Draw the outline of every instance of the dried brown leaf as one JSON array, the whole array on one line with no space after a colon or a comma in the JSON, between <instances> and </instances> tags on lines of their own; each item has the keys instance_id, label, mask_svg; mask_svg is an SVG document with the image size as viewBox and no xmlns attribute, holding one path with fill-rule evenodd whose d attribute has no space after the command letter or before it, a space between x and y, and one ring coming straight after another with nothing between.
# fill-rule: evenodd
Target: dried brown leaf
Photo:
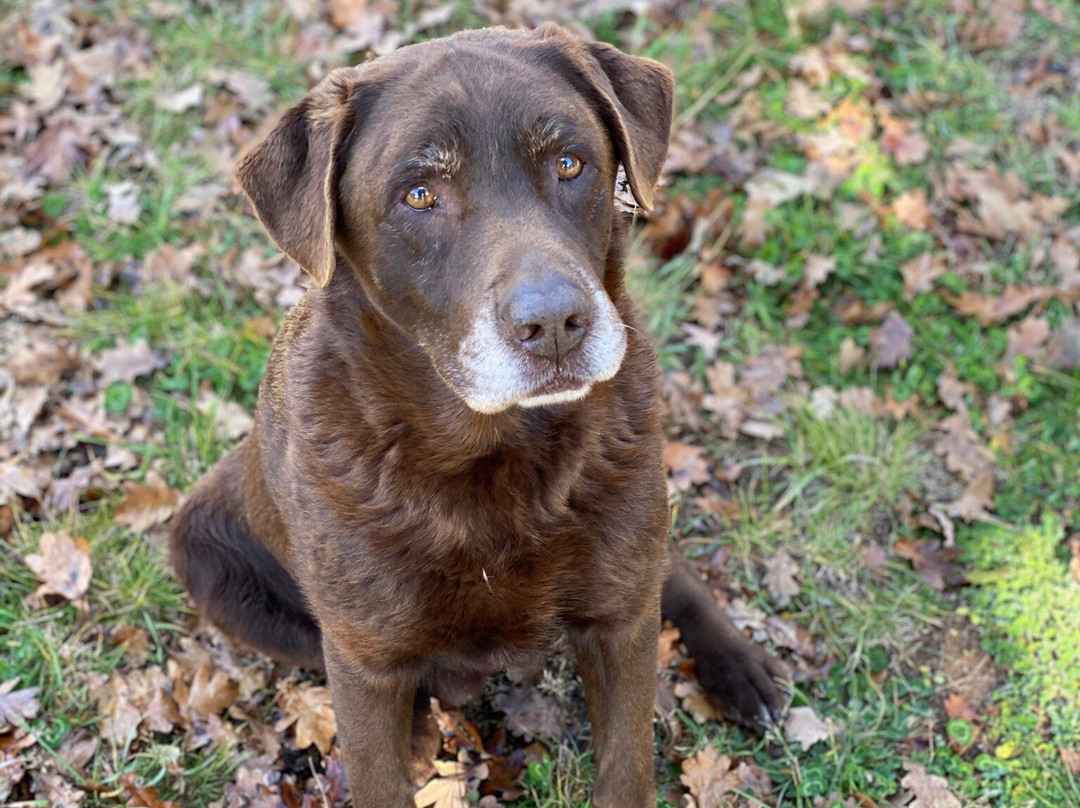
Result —
<instances>
[{"instance_id":1,"label":"dried brown leaf","mask_svg":"<svg viewBox=\"0 0 1080 808\"><path fill-rule=\"evenodd\" d=\"M891 311L885 318L881 326L872 330L870 335L871 351L871 367L890 369L898 366L909 358L913 352L912 339L915 333L912 327L901 315Z\"/></svg>"},{"instance_id":2,"label":"dried brown leaf","mask_svg":"<svg viewBox=\"0 0 1080 808\"><path fill-rule=\"evenodd\" d=\"M58 595L69 601L79 601L88 591L93 569L89 555L89 544L83 536L73 538L65 532L42 534L40 541L40 553L26 555L23 560L42 582L33 596L38 600L50 595Z\"/></svg>"},{"instance_id":3,"label":"dried brown leaf","mask_svg":"<svg viewBox=\"0 0 1080 808\"><path fill-rule=\"evenodd\" d=\"M1043 287L1024 287L1009 284L1001 295L988 295L968 290L957 296L943 294L944 299L962 316L974 316L984 328L1002 323L1028 308L1033 303L1047 300L1054 295L1054 290Z\"/></svg>"},{"instance_id":4,"label":"dried brown leaf","mask_svg":"<svg viewBox=\"0 0 1080 808\"><path fill-rule=\"evenodd\" d=\"M823 721L817 716L812 707L805 706L791 709L784 723L784 733L789 742L799 742L804 749L808 749L817 743L828 739L833 736L835 731L831 721Z\"/></svg>"},{"instance_id":5,"label":"dried brown leaf","mask_svg":"<svg viewBox=\"0 0 1080 808\"><path fill-rule=\"evenodd\" d=\"M923 766L909 762L905 762L904 767L908 772L901 781L901 786L908 790L906 797L909 801L905 803L906 808L962 808L962 803L948 790L948 782L942 777L936 775L928 774Z\"/></svg>"},{"instance_id":6,"label":"dried brown leaf","mask_svg":"<svg viewBox=\"0 0 1080 808\"><path fill-rule=\"evenodd\" d=\"M708 745L693 756L682 760L680 780L696 801L697 808L731 808L734 804L733 793L740 785L740 779L732 769L732 762L730 758L721 754L715 746Z\"/></svg>"},{"instance_id":7,"label":"dried brown leaf","mask_svg":"<svg viewBox=\"0 0 1080 808\"><path fill-rule=\"evenodd\" d=\"M993 497L995 484L995 475L992 469L986 469L965 488L959 499L947 505L949 516L967 521L971 521L986 518L989 511L994 509Z\"/></svg>"},{"instance_id":8,"label":"dried brown leaf","mask_svg":"<svg viewBox=\"0 0 1080 808\"><path fill-rule=\"evenodd\" d=\"M134 343L121 343L118 347L104 351L96 360L96 365L103 375L105 383L117 382L133 383L137 378L148 375L158 369L165 367L167 363L161 356L151 349L146 339L140 339Z\"/></svg>"},{"instance_id":9,"label":"dried brown leaf","mask_svg":"<svg viewBox=\"0 0 1080 808\"><path fill-rule=\"evenodd\" d=\"M913 540L901 539L896 542L894 550L897 555L910 561L914 570L922 576L931 587L938 591L944 591L946 586L961 583L964 579L963 572L956 563L960 554L959 548L945 548L939 540Z\"/></svg>"},{"instance_id":10,"label":"dried brown leaf","mask_svg":"<svg viewBox=\"0 0 1080 808\"><path fill-rule=\"evenodd\" d=\"M794 596L798 595L801 589L795 578L799 570L799 566L783 548L782 548L765 563L766 571L763 580L770 594L777 605L782 608L788 606Z\"/></svg>"},{"instance_id":11,"label":"dried brown leaf","mask_svg":"<svg viewBox=\"0 0 1080 808\"><path fill-rule=\"evenodd\" d=\"M179 506L181 499L179 492L171 488L156 472L151 471L146 474L146 485L130 481L124 483L125 498L114 512L114 522L128 526L134 533L142 533L167 521Z\"/></svg>"},{"instance_id":12,"label":"dried brown leaf","mask_svg":"<svg viewBox=\"0 0 1080 808\"><path fill-rule=\"evenodd\" d=\"M838 356L838 368L841 373L846 373L851 370L862 365L866 358L866 351L856 343L854 339L850 337L845 337L841 344Z\"/></svg>"},{"instance_id":13,"label":"dried brown leaf","mask_svg":"<svg viewBox=\"0 0 1080 808\"><path fill-rule=\"evenodd\" d=\"M275 729L280 732L295 724L296 745L302 749L314 744L323 754L329 753L331 742L337 731L337 725L328 688L312 685L309 681L298 684L287 683L279 692L278 701L284 715L275 725Z\"/></svg>"},{"instance_id":14,"label":"dried brown leaf","mask_svg":"<svg viewBox=\"0 0 1080 808\"><path fill-rule=\"evenodd\" d=\"M709 480L708 464L701 448L677 441L670 441L665 444L662 453L662 460L664 465L668 470L672 481L677 491L688 491L692 486L703 484Z\"/></svg>"},{"instance_id":15,"label":"dried brown leaf","mask_svg":"<svg viewBox=\"0 0 1080 808\"><path fill-rule=\"evenodd\" d=\"M493 706L506 714L506 725L511 732L528 740L537 739L547 742L557 740L561 737L566 723L566 714L561 704L554 698L527 684L516 684L507 691L499 693L492 700Z\"/></svg>"},{"instance_id":16,"label":"dried brown leaf","mask_svg":"<svg viewBox=\"0 0 1080 808\"><path fill-rule=\"evenodd\" d=\"M933 281L947 271L947 264L944 256L927 252L905 262L901 267L901 272L904 282L904 293L905 299L910 300L919 294L933 292Z\"/></svg>"},{"instance_id":17,"label":"dried brown leaf","mask_svg":"<svg viewBox=\"0 0 1080 808\"><path fill-rule=\"evenodd\" d=\"M919 189L912 191L905 191L898 196L892 206L892 211L898 222L913 229L921 231L930 229L934 223L934 218L928 207L926 191Z\"/></svg>"},{"instance_id":18,"label":"dried brown leaf","mask_svg":"<svg viewBox=\"0 0 1080 808\"><path fill-rule=\"evenodd\" d=\"M33 687L14 690L20 679L16 677L0 683L0 733L6 733L32 719L36 717L40 708L40 704L37 696L39 688Z\"/></svg>"}]
</instances>

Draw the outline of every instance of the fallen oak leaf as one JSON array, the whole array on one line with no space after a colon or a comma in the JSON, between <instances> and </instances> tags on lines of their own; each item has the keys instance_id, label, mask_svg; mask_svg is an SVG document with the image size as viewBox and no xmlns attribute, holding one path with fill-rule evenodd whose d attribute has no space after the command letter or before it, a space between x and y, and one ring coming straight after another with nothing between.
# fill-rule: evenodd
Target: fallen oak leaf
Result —
<instances>
[{"instance_id":1,"label":"fallen oak leaf","mask_svg":"<svg viewBox=\"0 0 1080 808\"><path fill-rule=\"evenodd\" d=\"M905 762L904 767L908 772L901 781L901 786L909 790L905 796L908 801L904 803L905 808L962 808L961 802L948 790L948 782L942 777L935 775L928 774L923 766L909 762Z\"/></svg>"},{"instance_id":2,"label":"fallen oak leaf","mask_svg":"<svg viewBox=\"0 0 1080 808\"><path fill-rule=\"evenodd\" d=\"M912 326L901 316L895 312L888 312L881 326L872 330L870 335L871 351L871 367L877 369L888 369L895 368L910 357L913 351L912 340L914 333Z\"/></svg>"},{"instance_id":3,"label":"fallen oak leaf","mask_svg":"<svg viewBox=\"0 0 1080 808\"><path fill-rule=\"evenodd\" d=\"M678 681L673 689L674 695L681 700L681 709L690 715L696 723L703 724L708 721L714 721L722 718L722 713L714 707L703 689L696 682L688 681Z\"/></svg>"},{"instance_id":4,"label":"fallen oak leaf","mask_svg":"<svg viewBox=\"0 0 1080 808\"><path fill-rule=\"evenodd\" d=\"M435 761L438 774L413 796L417 808L468 808L469 804L465 764L457 762Z\"/></svg>"},{"instance_id":5,"label":"fallen oak leaf","mask_svg":"<svg viewBox=\"0 0 1080 808\"><path fill-rule=\"evenodd\" d=\"M812 707L806 706L791 709L783 725L784 733L788 741L801 743L803 750L808 750L817 743L831 738L835 733L832 721L823 721L817 716Z\"/></svg>"},{"instance_id":6,"label":"fallen oak leaf","mask_svg":"<svg viewBox=\"0 0 1080 808\"><path fill-rule=\"evenodd\" d=\"M978 714L975 708L969 704L963 696L957 693L953 693L946 698L943 705L947 716L951 719L961 719L971 722L977 719Z\"/></svg>"},{"instance_id":7,"label":"fallen oak leaf","mask_svg":"<svg viewBox=\"0 0 1080 808\"><path fill-rule=\"evenodd\" d=\"M67 532L42 534L40 541L40 553L26 555L23 560L42 582L33 595L34 599L40 601L46 596L57 595L71 602L79 601L88 591L93 569L89 555L89 542L83 537L72 538Z\"/></svg>"},{"instance_id":8,"label":"fallen oak leaf","mask_svg":"<svg viewBox=\"0 0 1080 808\"><path fill-rule=\"evenodd\" d=\"M1063 747L1059 747L1059 755L1063 765L1074 775L1080 775L1080 751L1067 749Z\"/></svg>"},{"instance_id":9,"label":"fallen oak leaf","mask_svg":"<svg viewBox=\"0 0 1080 808\"><path fill-rule=\"evenodd\" d=\"M133 773L128 772L121 775L119 779L122 786L129 796L128 806L132 808L183 808L183 806L171 801L163 801L156 787L140 785Z\"/></svg>"},{"instance_id":10,"label":"fallen oak leaf","mask_svg":"<svg viewBox=\"0 0 1080 808\"><path fill-rule=\"evenodd\" d=\"M281 690L278 700L284 715L275 725L275 730L280 732L294 725L297 747L304 749L314 744L322 754L327 754L331 747L331 742L337 731L336 719L333 710L330 692L326 687L314 686L309 682L304 682L298 685L287 684Z\"/></svg>"},{"instance_id":11,"label":"fallen oak leaf","mask_svg":"<svg viewBox=\"0 0 1080 808\"><path fill-rule=\"evenodd\" d=\"M1054 290L1046 287L1021 286L1008 284L1001 295L987 295L968 290L957 296L942 292L942 297L960 316L975 317L984 328L1000 324L1028 308L1032 303L1046 301L1055 295Z\"/></svg>"},{"instance_id":12,"label":"fallen oak leaf","mask_svg":"<svg viewBox=\"0 0 1080 808\"><path fill-rule=\"evenodd\" d=\"M947 505L948 513L950 517L962 519L966 521L972 521L987 518L987 510L992 510L994 506L993 497L996 478L993 469L987 468L964 489L959 499Z\"/></svg>"},{"instance_id":13,"label":"fallen oak leaf","mask_svg":"<svg viewBox=\"0 0 1080 808\"><path fill-rule=\"evenodd\" d=\"M19 676L0 683L0 734L5 733L36 717L40 709L40 703L37 697L40 688L33 687L14 690L19 681Z\"/></svg>"},{"instance_id":14,"label":"fallen oak leaf","mask_svg":"<svg viewBox=\"0 0 1080 808\"><path fill-rule=\"evenodd\" d=\"M151 471L146 474L146 485L130 481L124 483L125 498L114 512L114 521L127 526L135 533L143 533L151 528L164 523L171 517L181 502L180 494L169 486L156 472Z\"/></svg>"},{"instance_id":15,"label":"fallen oak leaf","mask_svg":"<svg viewBox=\"0 0 1080 808\"><path fill-rule=\"evenodd\" d=\"M662 451L662 462L669 472L672 482L677 490L683 492L687 491L694 485L703 484L709 480L708 466L701 448L677 441L668 441Z\"/></svg>"},{"instance_id":16,"label":"fallen oak leaf","mask_svg":"<svg viewBox=\"0 0 1080 808\"><path fill-rule=\"evenodd\" d=\"M134 343L123 343L115 348L104 351L96 360L95 364L103 375L105 383L120 382L132 384L135 380L167 365L165 359L151 349L146 339L142 338Z\"/></svg>"},{"instance_id":17,"label":"fallen oak leaf","mask_svg":"<svg viewBox=\"0 0 1080 808\"><path fill-rule=\"evenodd\" d=\"M731 767L732 762L731 758L720 753L715 746L706 746L694 755L682 761L680 781L695 799L697 808L726 808L732 803L725 797L739 787L739 778Z\"/></svg>"},{"instance_id":18,"label":"fallen oak leaf","mask_svg":"<svg viewBox=\"0 0 1080 808\"><path fill-rule=\"evenodd\" d=\"M933 291L933 281L947 272L947 263L943 256L926 252L904 263L900 269L904 284L904 296L906 300L912 300L916 295Z\"/></svg>"},{"instance_id":19,"label":"fallen oak leaf","mask_svg":"<svg viewBox=\"0 0 1080 808\"><path fill-rule=\"evenodd\" d=\"M947 585L961 584L966 578L956 563L961 551L957 548L943 547L941 540L911 540L901 539L894 544L895 554L912 562L913 569L922 576L931 587L937 591L944 591Z\"/></svg>"},{"instance_id":20,"label":"fallen oak leaf","mask_svg":"<svg viewBox=\"0 0 1080 808\"><path fill-rule=\"evenodd\" d=\"M794 577L799 571L799 566L784 549L780 550L766 562L766 571L763 580L777 605L782 608L788 606L794 596L798 595L801 589Z\"/></svg>"},{"instance_id":21,"label":"fallen oak leaf","mask_svg":"<svg viewBox=\"0 0 1080 808\"><path fill-rule=\"evenodd\" d=\"M890 208L898 223L905 225L915 230L924 231L930 229L934 223L934 218L928 207L926 192L921 189L901 193Z\"/></svg>"}]
</instances>

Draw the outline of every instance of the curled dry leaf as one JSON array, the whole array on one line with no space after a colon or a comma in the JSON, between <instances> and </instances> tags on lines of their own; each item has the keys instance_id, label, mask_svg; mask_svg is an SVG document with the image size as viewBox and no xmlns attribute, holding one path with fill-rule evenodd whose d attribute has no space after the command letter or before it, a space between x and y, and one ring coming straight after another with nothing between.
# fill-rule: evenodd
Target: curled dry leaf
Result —
<instances>
[{"instance_id":1,"label":"curled dry leaf","mask_svg":"<svg viewBox=\"0 0 1080 808\"><path fill-rule=\"evenodd\" d=\"M278 702L284 714L274 727L279 733L294 724L297 747L303 749L314 744L324 755L330 751L331 742L337 731L336 719L333 710L329 688L312 685L309 681L298 684L286 683L279 693Z\"/></svg>"},{"instance_id":2,"label":"curled dry leaf","mask_svg":"<svg viewBox=\"0 0 1080 808\"><path fill-rule=\"evenodd\" d=\"M915 121L893 117L887 109L881 109L879 115L879 121L882 128L881 145L884 151L893 155L897 163L902 166L917 164L925 161L929 153L930 147Z\"/></svg>"},{"instance_id":3,"label":"curled dry leaf","mask_svg":"<svg viewBox=\"0 0 1080 808\"><path fill-rule=\"evenodd\" d=\"M23 759L18 751L12 751L0 750L0 804L6 804L14 788L24 779L26 772L23 763Z\"/></svg>"},{"instance_id":4,"label":"curled dry leaf","mask_svg":"<svg viewBox=\"0 0 1080 808\"><path fill-rule=\"evenodd\" d=\"M696 723L703 724L708 721L714 721L722 718L721 712L715 708L703 689L694 681L678 681L673 690L675 696L681 700L681 709L692 717Z\"/></svg>"},{"instance_id":5,"label":"curled dry leaf","mask_svg":"<svg viewBox=\"0 0 1080 808\"><path fill-rule=\"evenodd\" d=\"M943 255L926 252L906 262L900 267L904 283L904 293L905 299L910 300L919 294L933 292L933 281L947 271L946 259Z\"/></svg>"},{"instance_id":6,"label":"curled dry leaf","mask_svg":"<svg viewBox=\"0 0 1080 808\"><path fill-rule=\"evenodd\" d=\"M40 708L40 704L37 695L39 691L38 687L25 688L17 690L15 688L19 681L17 677L0 683L0 733L5 733L36 717Z\"/></svg>"},{"instance_id":7,"label":"curled dry leaf","mask_svg":"<svg viewBox=\"0 0 1080 808\"><path fill-rule=\"evenodd\" d=\"M497 694L493 700L493 707L506 713L506 725L511 732L528 740L537 739L545 741L557 740L561 736L566 723L565 711L556 699L534 687L522 684L515 685L507 692Z\"/></svg>"},{"instance_id":8,"label":"curled dry leaf","mask_svg":"<svg viewBox=\"0 0 1080 808\"><path fill-rule=\"evenodd\" d=\"M77 601L87 593L92 575L92 566L89 554L89 544L83 536L73 538L65 532L43 534L40 541L40 553L27 555L23 560L42 582L34 594L34 598L38 600L50 595L58 595L69 601Z\"/></svg>"},{"instance_id":9,"label":"curled dry leaf","mask_svg":"<svg viewBox=\"0 0 1080 808\"><path fill-rule=\"evenodd\" d=\"M167 521L173 514L181 502L180 494L169 486L156 472L151 471L146 474L146 485L130 481L124 483L125 498L114 512L114 519L117 523L129 526L134 533L142 533Z\"/></svg>"},{"instance_id":10,"label":"curled dry leaf","mask_svg":"<svg viewBox=\"0 0 1080 808\"><path fill-rule=\"evenodd\" d=\"M862 365L866 357L866 351L856 343L854 339L850 337L845 337L841 344L837 360L839 369L841 373L846 373L853 369Z\"/></svg>"},{"instance_id":11,"label":"curled dry leaf","mask_svg":"<svg viewBox=\"0 0 1080 808\"><path fill-rule=\"evenodd\" d=\"M34 774L33 789L34 793L43 799L50 808L78 808L86 792L77 788L61 775L54 772L39 772ZM166 806L152 805L147 804L147 808L180 808L171 804Z\"/></svg>"},{"instance_id":12,"label":"curled dry leaf","mask_svg":"<svg viewBox=\"0 0 1080 808\"><path fill-rule=\"evenodd\" d=\"M204 391L196 405L198 411L212 418L215 431L219 438L229 443L233 443L250 433L254 426L254 418L238 403L222 399L210 391Z\"/></svg>"},{"instance_id":13,"label":"curled dry leaf","mask_svg":"<svg viewBox=\"0 0 1080 808\"><path fill-rule=\"evenodd\" d=\"M682 761L680 780L694 798L697 808L727 808L732 804L727 795L739 788L739 778L732 768L732 760L719 752L715 746L707 746L694 755Z\"/></svg>"},{"instance_id":14,"label":"curled dry leaf","mask_svg":"<svg viewBox=\"0 0 1080 808\"><path fill-rule=\"evenodd\" d=\"M820 285L832 275L836 268L837 264L836 258L832 256L825 256L818 254L809 255L803 268L804 286L811 288L815 288Z\"/></svg>"},{"instance_id":15,"label":"curled dry leaf","mask_svg":"<svg viewBox=\"0 0 1080 808\"><path fill-rule=\"evenodd\" d=\"M1009 284L1001 295L988 295L968 290L957 296L943 294L944 298L960 316L975 317L984 328L1003 323L1026 309L1033 303L1047 300L1054 295L1054 290L1044 287L1020 286Z\"/></svg>"},{"instance_id":16,"label":"curled dry leaf","mask_svg":"<svg viewBox=\"0 0 1080 808\"><path fill-rule=\"evenodd\" d=\"M938 591L944 591L947 585L955 585L964 581L964 574L957 564L960 553L959 549L954 547L944 547L940 540L909 540L903 539L896 542L894 548L896 555L911 561L913 569L922 576L931 587Z\"/></svg>"},{"instance_id":17,"label":"curled dry leaf","mask_svg":"<svg viewBox=\"0 0 1080 808\"><path fill-rule=\"evenodd\" d=\"M776 604L782 608L788 606L793 598L802 590L795 580L795 576L799 571L799 566L784 549L780 550L766 562L766 571L763 580Z\"/></svg>"},{"instance_id":18,"label":"curled dry leaf","mask_svg":"<svg viewBox=\"0 0 1080 808\"><path fill-rule=\"evenodd\" d=\"M903 797L906 801L902 803L906 808L962 808L962 804L958 798L949 791L947 781L942 777L927 773L923 766L905 761L904 766L908 772L901 781L901 786L909 791Z\"/></svg>"},{"instance_id":19,"label":"curled dry leaf","mask_svg":"<svg viewBox=\"0 0 1080 808\"><path fill-rule=\"evenodd\" d=\"M699 485L709 481L708 465L701 448L677 441L670 441L665 444L662 453L663 463L670 473L671 479L676 489L683 492L687 491L694 485Z\"/></svg>"},{"instance_id":20,"label":"curled dry leaf","mask_svg":"<svg viewBox=\"0 0 1080 808\"><path fill-rule=\"evenodd\" d=\"M785 736L789 742L799 742L805 751L817 743L829 739L835 733L831 721L823 721L817 716L812 707L792 707L783 726Z\"/></svg>"},{"instance_id":21,"label":"curled dry leaf","mask_svg":"<svg viewBox=\"0 0 1080 808\"><path fill-rule=\"evenodd\" d=\"M438 774L413 796L417 808L469 808L468 787L465 765L457 762L435 761Z\"/></svg>"},{"instance_id":22,"label":"curled dry leaf","mask_svg":"<svg viewBox=\"0 0 1080 808\"><path fill-rule=\"evenodd\" d=\"M947 506L949 516L967 521L971 521L986 518L987 512L994 508L993 497L995 485L995 474L993 470L988 468L979 474L964 490L959 499Z\"/></svg>"},{"instance_id":23,"label":"curled dry leaf","mask_svg":"<svg viewBox=\"0 0 1080 808\"><path fill-rule=\"evenodd\" d=\"M132 698L131 692L126 681L121 676L117 675L110 678L99 694L97 699L98 709L103 715L100 727L100 735L117 748L123 748L135 738L142 721L142 714Z\"/></svg>"},{"instance_id":24,"label":"curled dry leaf","mask_svg":"<svg viewBox=\"0 0 1080 808\"><path fill-rule=\"evenodd\" d=\"M1050 327L1049 322L1046 318L1039 316L1030 316L1010 327L1008 331L1006 352L1002 363L1004 371L1007 376L1012 373L1015 361L1018 357L1035 358L1041 353L1044 344L1050 335Z\"/></svg>"},{"instance_id":25,"label":"curled dry leaf","mask_svg":"<svg viewBox=\"0 0 1080 808\"><path fill-rule=\"evenodd\" d=\"M905 191L898 196L892 206L892 212L898 222L913 229L922 231L930 229L934 223L934 218L928 207L926 192L920 189L913 191Z\"/></svg>"},{"instance_id":26,"label":"curled dry leaf","mask_svg":"<svg viewBox=\"0 0 1080 808\"><path fill-rule=\"evenodd\" d=\"M658 641L657 668L658 673L665 671L680 655L679 647L680 635L678 628L673 627L669 628L665 627L661 630Z\"/></svg>"},{"instance_id":27,"label":"curled dry leaf","mask_svg":"<svg viewBox=\"0 0 1080 808\"><path fill-rule=\"evenodd\" d=\"M872 330L870 335L871 351L871 367L883 369L895 368L910 357L913 351L912 340L914 333L912 326L901 316L895 312L890 312L885 318L881 326Z\"/></svg>"},{"instance_id":28,"label":"curled dry leaf","mask_svg":"<svg viewBox=\"0 0 1080 808\"><path fill-rule=\"evenodd\" d=\"M966 480L974 480L992 465L994 458L993 452L979 444L978 437L971 424L970 416L965 406L938 424L937 428L944 433L935 445L935 452L945 457L946 467L952 472L961 474Z\"/></svg>"},{"instance_id":29,"label":"curled dry leaf","mask_svg":"<svg viewBox=\"0 0 1080 808\"><path fill-rule=\"evenodd\" d=\"M971 705L967 701L961 694L953 693L948 696L944 701L943 705L947 716L951 719L962 719L970 722L975 721L978 716L976 709Z\"/></svg>"},{"instance_id":30,"label":"curled dry leaf","mask_svg":"<svg viewBox=\"0 0 1080 808\"><path fill-rule=\"evenodd\" d=\"M1074 775L1080 775L1080 751L1067 749L1063 747L1059 747L1059 756L1064 766Z\"/></svg>"},{"instance_id":31,"label":"curled dry leaf","mask_svg":"<svg viewBox=\"0 0 1080 808\"><path fill-rule=\"evenodd\" d=\"M134 774L127 772L120 776L120 782L129 796L129 805L136 806L140 808L184 808L177 803L162 800L157 788L152 786L146 786L139 784Z\"/></svg>"},{"instance_id":32,"label":"curled dry leaf","mask_svg":"<svg viewBox=\"0 0 1080 808\"><path fill-rule=\"evenodd\" d=\"M123 343L115 348L104 351L97 359L96 363L104 378L105 383L120 382L131 384L137 379L165 366L167 362L159 355L151 349L146 339L140 339L134 343Z\"/></svg>"}]
</instances>

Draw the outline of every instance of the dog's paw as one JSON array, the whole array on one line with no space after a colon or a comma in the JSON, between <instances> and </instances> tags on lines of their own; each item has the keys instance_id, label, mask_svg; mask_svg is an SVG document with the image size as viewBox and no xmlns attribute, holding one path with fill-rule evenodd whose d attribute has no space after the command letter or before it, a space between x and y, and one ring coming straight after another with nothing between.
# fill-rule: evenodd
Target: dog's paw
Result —
<instances>
[{"instance_id":1,"label":"dog's paw","mask_svg":"<svg viewBox=\"0 0 1080 808\"><path fill-rule=\"evenodd\" d=\"M750 641L719 643L703 653L699 652L696 658L697 678L703 688L728 719L751 725L771 725L779 722L787 697L778 682L788 678L788 671L782 662Z\"/></svg>"}]
</instances>

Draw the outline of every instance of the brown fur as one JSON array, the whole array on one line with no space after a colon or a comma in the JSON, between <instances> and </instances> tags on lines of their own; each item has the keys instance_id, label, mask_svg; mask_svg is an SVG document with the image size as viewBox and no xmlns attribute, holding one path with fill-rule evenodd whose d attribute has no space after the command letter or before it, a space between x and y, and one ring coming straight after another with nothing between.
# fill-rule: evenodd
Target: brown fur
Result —
<instances>
[{"instance_id":1,"label":"brown fur","mask_svg":"<svg viewBox=\"0 0 1080 808\"><path fill-rule=\"evenodd\" d=\"M601 808L653 807L652 712L660 599L700 661L702 679L736 714L752 720L777 709L776 664L728 624L699 580L677 559L671 575L654 352L642 332L622 276L626 222L611 211L616 166L622 162L639 203L649 206L666 151L673 85L666 68L546 26L536 32L476 31L398 51L362 68L335 71L239 164L238 175L271 236L311 274L316 285L286 319L266 370L253 433L203 478L178 517L172 536L173 563L197 604L228 633L283 660L312 666L325 662L357 808L409 808L412 798L407 776L412 705L419 685L470 681L489 671L535 661L566 631L576 651L588 703L597 763L594 805ZM512 286L523 255L537 254L589 268L630 330L619 373L576 402L486 414L469 409L451 387L453 350L488 297ZM461 176L429 179L443 203L435 217L395 207L394 167L429 123L435 128L423 142L453 149ZM546 134L504 145L541 108L570 128L593 173L576 185L543 186Z\"/></svg>"}]
</instances>

